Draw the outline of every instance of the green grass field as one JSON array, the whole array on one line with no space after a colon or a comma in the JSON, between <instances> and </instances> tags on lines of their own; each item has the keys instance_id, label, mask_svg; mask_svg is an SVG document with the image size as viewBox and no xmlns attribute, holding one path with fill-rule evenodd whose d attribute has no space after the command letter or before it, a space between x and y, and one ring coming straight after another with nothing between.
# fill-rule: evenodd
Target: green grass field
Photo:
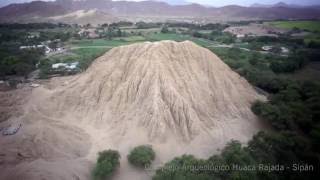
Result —
<instances>
[{"instance_id":1,"label":"green grass field","mask_svg":"<svg viewBox=\"0 0 320 180\"><path fill-rule=\"evenodd\" d=\"M119 46L124 45L132 44L133 43L146 41L146 38L142 36L127 36L129 37L125 37L113 38L112 40L104 39L90 39L78 40L74 40L69 43L69 46L74 47L90 48L91 47L106 47L110 48Z\"/></svg>"},{"instance_id":2,"label":"green grass field","mask_svg":"<svg viewBox=\"0 0 320 180\"><path fill-rule=\"evenodd\" d=\"M273 26L281 28L288 29L298 28L304 30L320 32L320 21L276 21L269 23Z\"/></svg>"},{"instance_id":3,"label":"green grass field","mask_svg":"<svg viewBox=\"0 0 320 180\"><path fill-rule=\"evenodd\" d=\"M214 43L208 40L197 38L192 37L188 35L184 35L171 33L166 34L160 33L156 33L158 34L152 34L146 37L148 38L145 38L149 41L156 41L167 40L171 40L179 42L185 41L187 40L192 41L197 44L201 46L205 47L209 46L213 44Z\"/></svg>"},{"instance_id":4,"label":"green grass field","mask_svg":"<svg viewBox=\"0 0 320 180\"><path fill-rule=\"evenodd\" d=\"M76 49L72 50L72 53L76 54L78 57L77 59L79 60L80 66L82 69L86 69L91 63L92 61L106 52L111 48L86 48L84 49Z\"/></svg>"},{"instance_id":5,"label":"green grass field","mask_svg":"<svg viewBox=\"0 0 320 180\"><path fill-rule=\"evenodd\" d=\"M113 40L127 42L139 42L147 40L144 38L146 37L140 36L131 36L127 37L123 37L113 38Z\"/></svg>"},{"instance_id":6,"label":"green grass field","mask_svg":"<svg viewBox=\"0 0 320 180\"><path fill-rule=\"evenodd\" d=\"M98 39L94 39L90 40L86 39L84 40L79 40L71 41L70 44L73 47L87 47L89 48L91 46L99 46L110 47L114 47L128 44L128 42L126 41L118 40L114 40Z\"/></svg>"},{"instance_id":7,"label":"green grass field","mask_svg":"<svg viewBox=\"0 0 320 180\"><path fill-rule=\"evenodd\" d=\"M186 40L190 39L190 37L186 35L182 35L178 34L170 33L165 34L161 33L154 33L147 36L147 39L150 41L155 41L168 40L172 40L180 42Z\"/></svg>"},{"instance_id":8,"label":"green grass field","mask_svg":"<svg viewBox=\"0 0 320 180\"><path fill-rule=\"evenodd\" d=\"M171 40L179 42L189 40L194 42L202 46L209 46L213 44L214 43L208 40L197 38L192 37L188 35L184 35L171 33L166 34L160 33L150 33L150 34L143 36L133 36L123 37L113 38L112 40L102 39L96 39L88 40L90 39L78 40L74 40L69 43L69 46L72 48L111 48L123 45L126 45L141 42L150 41L152 42L166 40Z\"/></svg>"},{"instance_id":9,"label":"green grass field","mask_svg":"<svg viewBox=\"0 0 320 180\"><path fill-rule=\"evenodd\" d=\"M122 28L120 29L128 33L134 32L135 33L148 34L157 32L159 33L161 29L162 28L156 28L144 29L128 28Z\"/></svg>"},{"instance_id":10,"label":"green grass field","mask_svg":"<svg viewBox=\"0 0 320 180\"><path fill-rule=\"evenodd\" d=\"M305 42L308 43L311 41L313 41L320 42L320 31L319 33L315 33L305 36L304 39Z\"/></svg>"}]
</instances>

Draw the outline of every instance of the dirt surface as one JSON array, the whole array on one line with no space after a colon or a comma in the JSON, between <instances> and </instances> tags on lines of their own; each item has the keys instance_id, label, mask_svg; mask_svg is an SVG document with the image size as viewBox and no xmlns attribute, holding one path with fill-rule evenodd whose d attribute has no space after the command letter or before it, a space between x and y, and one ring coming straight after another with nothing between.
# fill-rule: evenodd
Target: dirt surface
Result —
<instances>
[{"instance_id":1,"label":"dirt surface","mask_svg":"<svg viewBox=\"0 0 320 180\"><path fill-rule=\"evenodd\" d=\"M117 17L112 15L95 9L90 9L92 10L79 10L69 13L62 15L50 17L47 19L50 21L67 23L72 24L78 24L85 25L89 23L92 25L96 25L105 23L109 23L120 22L118 21L122 20Z\"/></svg>"},{"instance_id":2,"label":"dirt surface","mask_svg":"<svg viewBox=\"0 0 320 180\"><path fill-rule=\"evenodd\" d=\"M28 100L29 95L31 91L31 88L27 88L21 89L21 88L13 90L9 88L3 91L0 91L0 123L6 120L11 117L12 118L18 117L22 115L24 112L20 110L22 107Z\"/></svg>"},{"instance_id":3,"label":"dirt surface","mask_svg":"<svg viewBox=\"0 0 320 180\"><path fill-rule=\"evenodd\" d=\"M278 34L283 34L287 32L287 30L282 29L274 27L268 25L260 24L249 24L251 25L230 27L224 30L226 32L239 36L246 36L244 35L253 36L263 36L278 37Z\"/></svg>"},{"instance_id":4,"label":"dirt surface","mask_svg":"<svg viewBox=\"0 0 320 180\"><path fill-rule=\"evenodd\" d=\"M1 179L53 179L90 179L90 172L94 164L98 152L107 149L117 149L121 155L121 165L113 178L122 180L131 179L143 180L151 178L153 172L138 170L129 165L126 158L129 151L139 144L151 144L156 153L156 159L152 166L155 168L176 156L184 154L193 154L197 157L205 158L217 152L231 139L236 139L246 143L262 126L249 108L256 99L266 99L257 93L247 81L234 72L209 50L198 46L188 41L179 43L171 41L153 42L149 42L114 48L96 60L87 71L75 76L54 78L38 87L30 90L22 89L26 94L19 91L13 93L23 96L23 106L14 111L21 112L19 116L13 117L5 122L9 124L18 121L22 124L22 128L17 134L10 136L0 136L0 159Z\"/></svg>"}]
</instances>

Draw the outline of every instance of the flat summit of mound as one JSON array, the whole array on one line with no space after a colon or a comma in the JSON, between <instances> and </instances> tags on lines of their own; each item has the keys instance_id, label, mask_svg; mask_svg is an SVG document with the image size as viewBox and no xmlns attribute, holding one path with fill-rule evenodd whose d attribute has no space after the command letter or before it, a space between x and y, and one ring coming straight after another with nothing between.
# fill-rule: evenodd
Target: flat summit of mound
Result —
<instances>
[{"instance_id":1,"label":"flat summit of mound","mask_svg":"<svg viewBox=\"0 0 320 180\"><path fill-rule=\"evenodd\" d=\"M130 126L138 126L145 130L151 139L157 138L164 139L170 136L188 141L201 132L208 132L222 124L235 123L249 123L249 120L255 118L250 109L251 103L261 98L247 81L234 72L212 52L189 41L182 42L164 41L151 43L147 42L114 48L96 60L88 70L57 92L58 102L60 111L72 112L78 115L81 120L93 122L101 126L106 125L122 129L125 123Z\"/></svg>"}]
</instances>

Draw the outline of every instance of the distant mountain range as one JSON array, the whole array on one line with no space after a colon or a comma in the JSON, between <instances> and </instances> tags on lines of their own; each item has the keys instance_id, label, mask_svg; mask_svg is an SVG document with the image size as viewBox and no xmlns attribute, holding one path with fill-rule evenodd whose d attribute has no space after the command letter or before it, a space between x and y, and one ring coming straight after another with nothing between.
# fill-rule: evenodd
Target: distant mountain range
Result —
<instances>
[{"instance_id":1,"label":"distant mountain range","mask_svg":"<svg viewBox=\"0 0 320 180\"><path fill-rule=\"evenodd\" d=\"M79 0L75 1L71 0L58 0L53 2L36 1L28 3L17 4L13 4L0 8L0 22L27 22L50 21L60 19L68 19L68 23L72 23L72 17L77 17L74 12L82 12L82 16L90 15L90 19L95 19L95 15L99 21L94 21L98 23L105 20L101 17L107 16L106 21L107 23L109 18L113 20L123 18L133 20L137 17L149 19L165 20L168 19L180 19L193 18L201 21L205 20L210 21L250 20L267 19L320 19L320 15L319 6L315 6L309 7L288 5L284 3L279 3L271 6L258 4L255 4L250 7L245 7L234 5L226 6L217 8L215 7L208 7L198 4L189 4L182 0L178 0L175 2L179 5L171 5L165 2L159 2L158 0L137 2L129 1L93 0ZM83 12L95 9L89 13L83 13ZM113 16L118 18L110 18Z\"/></svg>"},{"instance_id":2,"label":"distant mountain range","mask_svg":"<svg viewBox=\"0 0 320 180\"><path fill-rule=\"evenodd\" d=\"M273 4L269 5L271 4L263 4L255 3L250 6L250 7L261 8L269 8L278 7L293 8L315 8L319 9L320 7L320 5L306 6L294 4L289 4L282 2L278 2L280 3Z\"/></svg>"},{"instance_id":3,"label":"distant mountain range","mask_svg":"<svg viewBox=\"0 0 320 180\"><path fill-rule=\"evenodd\" d=\"M1 0L0 3L0 7L3 7L13 3L23 3L28 1L24 0Z\"/></svg>"},{"instance_id":4,"label":"distant mountain range","mask_svg":"<svg viewBox=\"0 0 320 180\"><path fill-rule=\"evenodd\" d=\"M190 3L184 0L156 0L154 1L165 2L171 5L183 5L190 4Z\"/></svg>"}]
</instances>

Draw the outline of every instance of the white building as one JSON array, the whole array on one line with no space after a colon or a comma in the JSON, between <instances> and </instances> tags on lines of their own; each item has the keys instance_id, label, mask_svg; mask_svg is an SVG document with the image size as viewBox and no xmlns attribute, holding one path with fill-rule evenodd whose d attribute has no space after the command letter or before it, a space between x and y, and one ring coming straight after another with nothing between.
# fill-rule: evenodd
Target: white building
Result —
<instances>
[{"instance_id":1,"label":"white building","mask_svg":"<svg viewBox=\"0 0 320 180\"><path fill-rule=\"evenodd\" d=\"M73 70L77 68L79 64L79 62L75 62L71 63L60 63L52 64L52 69L65 68L69 70Z\"/></svg>"},{"instance_id":2,"label":"white building","mask_svg":"<svg viewBox=\"0 0 320 180\"><path fill-rule=\"evenodd\" d=\"M53 51L52 49L45 45L41 45L43 44L39 45L35 45L27 46L20 46L19 49L21 50L28 49L26 50L33 49L37 49L44 48L46 54L47 54Z\"/></svg>"},{"instance_id":3,"label":"white building","mask_svg":"<svg viewBox=\"0 0 320 180\"><path fill-rule=\"evenodd\" d=\"M285 47L281 47L281 50L283 54L288 54L289 53L289 49Z\"/></svg>"},{"instance_id":4,"label":"white building","mask_svg":"<svg viewBox=\"0 0 320 180\"><path fill-rule=\"evenodd\" d=\"M274 47L270 46L264 46L263 45L262 50L267 51L269 51Z\"/></svg>"}]
</instances>

